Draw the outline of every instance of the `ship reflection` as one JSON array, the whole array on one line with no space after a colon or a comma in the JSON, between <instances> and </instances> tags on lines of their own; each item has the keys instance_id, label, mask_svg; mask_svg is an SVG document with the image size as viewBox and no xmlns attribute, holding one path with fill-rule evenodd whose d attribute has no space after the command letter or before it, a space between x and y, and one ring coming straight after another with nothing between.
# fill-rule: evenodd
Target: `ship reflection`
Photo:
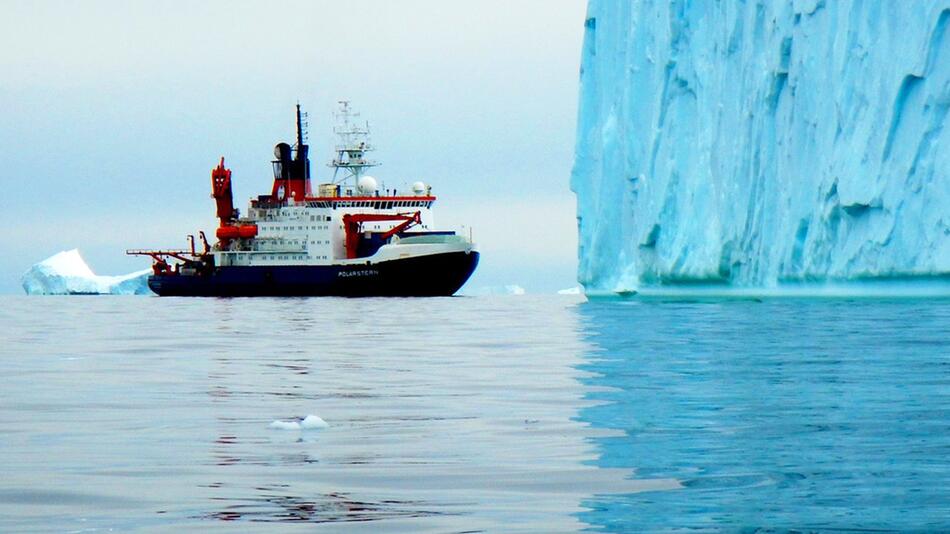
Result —
<instances>
[{"instance_id":1,"label":"ship reflection","mask_svg":"<svg viewBox=\"0 0 950 534\"><path fill-rule=\"evenodd\" d=\"M227 348L211 358L215 365L209 372L206 393L219 415L215 416L218 432L211 444L210 461L219 480L198 485L207 493L208 511L193 518L231 522L343 523L405 519L452 515L422 501L411 500L359 498L351 492L320 490L334 484L309 477L306 483L271 483L254 486L236 482L251 473L249 480L278 480L295 477L307 466L319 465L320 459L310 447L294 451L285 444L316 445L319 433L260 433L264 425L228 415L245 403L262 404L267 398L310 401L329 395L314 388L307 380L316 359L315 350L290 346L252 360ZM279 309L283 318L282 326L288 337L312 338L320 326L307 307L307 299L263 300L265 305ZM248 325L236 319L241 300L221 299L216 302L215 311L218 327L227 338L246 339L257 334ZM248 380L248 361L268 375L280 377L278 381ZM373 458L350 455L335 462L351 466L371 463ZM349 399L367 397L349 392L340 396ZM273 448L275 441L283 446ZM235 478L235 470L242 474Z\"/></svg>"},{"instance_id":2,"label":"ship reflection","mask_svg":"<svg viewBox=\"0 0 950 534\"><path fill-rule=\"evenodd\" d=\"M360 500L346 493L326 493L307 498L278 493L285 488L258 487L259 495L255 497L234 499L220 497L213 499L223 506L222 510L209 514L204 518L225 521L288 522L334 523L361 522L388 519L399 519L429 517L443 514L437 511L425 510L425 503L420 502L387 500L375 501Z\"/></svg>"},{"instance_id":3,"label":"ship reflection","mask_svg":"<svg viewBox=\"0 0 950 534\"><path fill-rule=\"evenodd\" d=\"M516 522L525 532L569 531L610 524L597 510L618 496L651 495L681 488L677 479L643 470L643 463L622 453L628 444L623 379L613 376L611 360L627 326L585 303L526 301L538 313L521 313L514 320L511 309L490 301L439 302L438 318L459 322L431 336L432 324L405 324L397 316L375 313L390 305L369 300L330 302L354 313L369 313L381 319L370 334L353 337L330 316L310 313L306 301L291 302L277 311L298 339L321 339L304 354L266 342L243 353L221 351L213 357L206 390L216 421L202 493L206 497L198 518L219 521L328 523L368 522L385 531L406 519L429 518L414 525L441 531L506 531ZM327 431L289 432L269 430L267 417L287 419L306 415L311 408L315 414L337 416ZM230 322L228 335L244 336L243 323ZM545 329L538 329L535 317L544 313ZM418 338L428 336L434 346L420 345ZM459 313L459 306L472 308L469 317Z\"/></svg>"}]
</instances>

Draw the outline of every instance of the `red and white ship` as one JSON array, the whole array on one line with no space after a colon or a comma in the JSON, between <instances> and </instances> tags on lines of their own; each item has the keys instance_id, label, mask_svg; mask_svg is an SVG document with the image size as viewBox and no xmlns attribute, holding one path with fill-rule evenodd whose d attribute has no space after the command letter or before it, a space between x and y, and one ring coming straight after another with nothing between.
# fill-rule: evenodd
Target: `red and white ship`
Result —
<instances>
[{"instance_id":1,"label":"red and white ship","mask_svg":"<svg viewBox=\"0 0 950 534\"><path fill-rule=\"evenodd\" d=\"M429 185L416 181L408 192L385 187L364 171L378 164L365 158L371 150L368 127L356 125L348 102L343 101L338 116L340 123L334 130L341 140L330 167L334 169L333 180L319 185L315 196L312 191L308 146L305 142L304 115L297 105L296 146L281 142L275 147L274 178L271 193L251 200L245 217L233 205L230 170L224 166L224 157L210 175L220 223L213 247L200 232L203 250L197 251L192 235L190 250L131 250L127 253L153 257L153 273L148 280L149 288L160 296L447 296L456 293L477 267L479 255L470 237L452 231L436 230L431 209L436 200Z\"/></svg>"}]
</instances>

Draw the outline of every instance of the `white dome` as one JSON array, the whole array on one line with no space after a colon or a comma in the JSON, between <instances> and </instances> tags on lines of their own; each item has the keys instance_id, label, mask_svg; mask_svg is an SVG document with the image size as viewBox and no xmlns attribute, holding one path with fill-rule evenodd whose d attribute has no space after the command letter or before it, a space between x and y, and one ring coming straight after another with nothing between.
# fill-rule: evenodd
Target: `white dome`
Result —
<instances>
[{"instance_id":1,"label":"white dome","mask_svg":"<svg viewBox=\"0 0 950 534\"><path fill-rule=\"evenodd\" d=\"M370 194L375 193L378 187L377 181L374 177L370 176L364 176L359 179L358 183L358 187L359 193L364 194Z\"/></svg>"},{"instance_id":2,"label":"white dome","mask_svg":"<svg viewBox=\"0 0 950 534\"><path fill-rule=\"evenodd\" d=\"M422 195L426 190L426 183L419 181L412 183L412 191L418 195Z\"/></svg>"}]
</instances>

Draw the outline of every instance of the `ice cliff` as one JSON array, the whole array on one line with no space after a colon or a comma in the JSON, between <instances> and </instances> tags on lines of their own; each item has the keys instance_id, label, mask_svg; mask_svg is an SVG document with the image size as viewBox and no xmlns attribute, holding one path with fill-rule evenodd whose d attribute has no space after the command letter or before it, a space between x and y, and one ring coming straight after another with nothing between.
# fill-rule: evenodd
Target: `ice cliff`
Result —
<instances>
[{"instance_id":1,"label":"ice cliff","mask_svg":"<svg viewBox=\"0 0 950 534\"><path fill-rule=\"evenodd\" d=\"M589 293L635 291L643 288L702 283L766 288L810 282L947 277L950 273L950 128L945 128L950 98L950 0L876 1L844 0L590 1L582 56L578 132L572 187L578 197L579 279Z\"/></svg>"},{"instance_id":2,"label":"ice cliff","mask_svg":"<svg viewBox=\"0 0 950 534\"><path fill-rule=\"evenodd\" d=\"M32 266L22 277L22 285L27 294L34 295L114 294L133 294L137 295L152 294L147 285L147 278L151 270L140 271L120 276L96 276L80 255L78 250L74 249L56 254Z\"/></svg>"}]
</instances>

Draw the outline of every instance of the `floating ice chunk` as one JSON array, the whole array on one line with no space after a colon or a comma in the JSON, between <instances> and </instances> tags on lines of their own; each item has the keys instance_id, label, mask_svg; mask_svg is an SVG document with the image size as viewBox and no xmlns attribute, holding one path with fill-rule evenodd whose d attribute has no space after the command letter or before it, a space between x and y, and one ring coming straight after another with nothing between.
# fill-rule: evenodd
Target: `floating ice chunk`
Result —
<instances>
[{"instance_id":1,"label":"floating ice chunk","mask_svg":"<svg viewBox=\"0 0 950 534\"><path fill-rule=\"evenodd\" d=\"M522 286L514 284L507 284L509 285L497 286L483 286L470 291L464 292L469 295L479 296L492 295L525 295L526 291Z\"/></svg>"},{"instance_id":2,"label":"floating ice chunk","mask_svg":"<svg viewBox=\"0 0 950 534\"><path fill-rule=\"evenodd\" d=\"M328 423L318 416L310 414L306 416L300 423L301 428L306 429L311 429L326 428L329 426Z\"/></svg>"},{"instance_id":3,"label":"floating ice chunk","mask_svg":"<svg viewBox=\"0 0 950 534\"><path fill-rule=\"evenodd\" d=\"M34 295L118 294L143 295L152 294L147 285L147 278L152 270L143 270L120 276L102 276L94 274L76 249L58 253L32 266L22 277L22 286L27 294Z\"/></svg>"},{"instance_id":4,"label":"floating ice chunk","mask_svg":"<svg viewBox=\"0 0 950 534\"><path fill-rule=\"evenodd\" d=\"M577 286L569 288L563 289L557 291L557 294L562 295L581 295L582 291L580 286Z\"/></svg>"},{"instance_id":5,"label":"floating ice chunk","mask_svg":"<svg viewBox=\"0 0 950 534\"><path fill-rule=\"evenodd\" d=\"M525 290L522 286L511 284L513 285L508 285L504 286L505 293L511 295L525 295Z\"/></svg>"},{"instance_id":6,"label":"floating ice chunk","mask_svg":"<svg viewBox=\"0 0 950 534\"><path fill-rule=\"evenodd\" d=\"M318 416L311 414L302 419L288 421L276 420L269 424L269 428L280 430L301 430L320 429L329 427L328 423Z\"/></svg>"}]
</instances>

